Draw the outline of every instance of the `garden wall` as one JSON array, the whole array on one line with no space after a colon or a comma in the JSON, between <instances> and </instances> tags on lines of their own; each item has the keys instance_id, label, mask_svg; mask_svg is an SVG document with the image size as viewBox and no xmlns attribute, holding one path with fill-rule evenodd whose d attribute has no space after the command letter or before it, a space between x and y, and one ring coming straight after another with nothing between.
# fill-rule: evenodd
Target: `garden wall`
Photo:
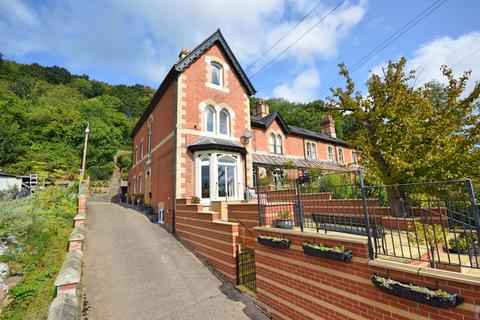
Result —
<instances>
[{"instance_id":1,"label":"garden wall","mask_svg":"<svg viewBox=\"0 0 480 320\"><path fill-rule=\"evenodd\" d=\"M435 270L386 261L376 260L369 261L366 240L359 237L301 233L294 231L257 227L254 230L255 239L258 235L267 235L288 238L292 243L289 249L276 249L256 243L255 256L256 254L257 299L274 314L274 319L359 319L365 320L440 319L476 320L480 319L480 277L469 276L446 271ZM448 292L457 292L465 299L464 303L454 308L440 309L383 293L373 285L370 279L374 272L384 276L388 276L396 280L434 288L438 287ZM317 257L308 256L303 253L302 246L303 241L325 244L327 246L343 245L353 251L353 259L349 262L338 262Z\"/></svg>"},{"instance_id":2,"label":"garden wall","mask_svg":"<svg viewBox=\"0 0 480 320\"><path fill-rule=\"evenodd\" d=\"M187 199L178 199L176 205L176 232L178 237L186 243L208 262L224 275L231 283L236 284L236 258L237 240L239 233L239 224L225 221L219 220L219 214L214 212L203 211L203 205L191 204Z\"/></svg>"}]
</instances>

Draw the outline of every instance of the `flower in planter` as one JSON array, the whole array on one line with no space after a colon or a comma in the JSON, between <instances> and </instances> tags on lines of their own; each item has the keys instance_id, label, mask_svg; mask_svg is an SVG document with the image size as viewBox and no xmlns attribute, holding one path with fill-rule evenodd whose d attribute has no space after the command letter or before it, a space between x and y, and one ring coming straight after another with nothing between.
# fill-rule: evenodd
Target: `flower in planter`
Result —
<instances>
[{"instance_id":1,"label":"flower in planter","mask_svg":"<svg viewBox=\"0 0 480 320\"><path fill-rule=\"evenodd\" d=\"M306 242L304 242L302 246L305 254L312 256L328 258L329 259L339 261L346 262L352 259L353 255L352 250L348 250L343 246L327 247L322 244L317 244Z\"/></svg>"},{"instance_id":2,"label":"flower in planter","mask_svg":"<svg viewBox=\"0 0 480 320\"><path fill-rule=\"evenodd\" d=\"M403 298L441 308L445 308L454 307L464 302L464 299L456 293L449 293L439 289L431 289L423 286L419 286L409 283L409 284L400 282L389 278L382 277L374 273L371 278L374 285L378 287L381 291Z\"/></svg>"},{"instance_id":3,"label":"flower in planter","mask_svg":"<svg viewBox=\"0 0 480 320\"><path fill-rule=\"evenodd\" d=\"M288 249L290 246L290 240L285 238L274 237L263 235L259 235L257 239L260 244L272 247L284 249Z\"/></svg>"}]
</instances>

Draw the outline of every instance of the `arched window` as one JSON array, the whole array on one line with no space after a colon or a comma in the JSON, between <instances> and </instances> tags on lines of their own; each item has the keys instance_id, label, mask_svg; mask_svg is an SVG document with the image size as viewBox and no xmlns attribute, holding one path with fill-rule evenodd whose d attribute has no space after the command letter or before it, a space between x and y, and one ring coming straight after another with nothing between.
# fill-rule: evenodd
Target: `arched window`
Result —
<instances>
[{"instance_id":1,"label":"arched window","mask_svg":"<svg viewBox=\"0 0 480 320\"><path fill-rule=\"evenodd\" d=\"M352 150L352 161L355 165L357 162L357 158L356 151Z\"/></svg>"},{"instance_id":2,"label":"arched window","mask_svg":"<svg viewBox=\"0 0 480 320\"><path fill-rule=\"evenodd\" d=\"M206 112L205 127L207 132L215 132L216 121L215 120L216 116L215 111L211 106L207 107Z\"/></svg>"},{"instance_id":3,"label":"arched window","mask_svg":"<svg viewBox=\"0 0 480 320\"><path fill-rule=\"evenodd\" d=\"M316 149L316 145L317 144L313 143L311 145L311 155L312 159L317 159Z\"/></svg>"},{"instance_id":4,"label":"arched window","mask_svg":"<svg viewBox=\"0 0 480 320\"><path fill-rule=\"evenodd\" d=\"M279 154L283 154L283 147L282 138L280 134L277 134L276 139L276 146L275 151L276 149L275 153Z\"/></svg>"},{"instance_id":5,"label":"arched window","mask_svg":"<svg viewBox=\"0 0 480 320\"><path fill-rule=\"evenodd\" d=\"M230 127L230 125L229 114L227 110L223 109L220 113L219 120L219 133L225 135L229 135Z\"/></svg>"},{"instance_id":6,"label":"arched window","mask_svg":"<svg viewBox=\"0 0 480 320\"><path fill-rule=\"evenodd\" d=\"M226 155L222 156L219 155L218 160L218 197L224 197L228 198L235 197L235 187L237 178L236 177L236 163L237 163L236 159Z\"/></svg>"},{"instance_id":7,"label":"arched window","mask_svg":"<svg viewBox=\"0 0 480 320\"><path fill-rule=\"evenodd\" d=\"M272 132L269 137L269 149L270 153L275 153L276 148L275 147L275 136Z\"/></svg>"},{"instance_id":8,"label":"arched window","mask_svg":"<svg viewBox=\"0 0 480 320\"><path fill-rule=\"evenodd\" d=\"M150 157L152 150L152 119L150 119L148 123L148 131L147 148L148 156Z\"/></svg>"},{"instance_id":9,"label":"arched window","mask_svg":"<svg viewBox=\"0 0 480 320\"><path fill-rule=\"evenodd\" d=\"M327 149L327 153L328 159L329 161L333 161L334 160L333 153L333 148L330 146L328 146Z\"/></svg>"},{"instance_id":10,"label":"arched window","mask_svg":"<svg viewBox=\"0 0 480 320\"><path fill-rule=\"evenodd\" d=\"M217 63L213 62L212 64L211 62L211 83L219 86L223 86L223 69L221 65Z\"/></svg>"},{"instance_id":11,"label":"arched window","mask_svg":"<svg viewBox=\"0 0 480 320\"><path fill-rule=\"evenodd\" d=\"M202 155L200 159L200 172L201 198L210 198L210 155L206 154L208 155Z\"/></svg>"},{"instance_id":12,"label":"arched window","mask_svg":"<svg viewBox=\"0 0 480 320\"><path fill-rule=\"evenodd\" d=\"M310 158L311 157L310 142L307 142L306 145L306 158Z\"/></svg>"},{"instance_id":13,"label":"arched window","mask_svg":"<svg viewBox=\"0 0 480 320\"><path fill-rule=\"evenodd\" d=\"M343 155L343 151L340 147L338 150L338 161L341 163L345 162L344 161Z\"/></svg>"}]
</instances>

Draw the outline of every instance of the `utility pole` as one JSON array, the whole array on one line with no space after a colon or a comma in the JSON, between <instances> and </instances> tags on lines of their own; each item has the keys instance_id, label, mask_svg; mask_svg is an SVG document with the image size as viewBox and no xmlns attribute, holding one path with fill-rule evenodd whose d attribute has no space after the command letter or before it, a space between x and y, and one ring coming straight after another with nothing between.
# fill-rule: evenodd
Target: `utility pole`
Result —
<instances>
[{"instance_id":1,"label":"utility pole","mask_svg":"<svg viewBox=\"0 0 480 320\"><path fill-rule=\"evenodd\" d=\"M85 130L85 138L83 154L82 165L80 176L80 183L83 182L84 178L85 178L86 160L87 146L88 142L89 130L89 122L87 122L87 126Z\"/></svg>"}]
</instances>

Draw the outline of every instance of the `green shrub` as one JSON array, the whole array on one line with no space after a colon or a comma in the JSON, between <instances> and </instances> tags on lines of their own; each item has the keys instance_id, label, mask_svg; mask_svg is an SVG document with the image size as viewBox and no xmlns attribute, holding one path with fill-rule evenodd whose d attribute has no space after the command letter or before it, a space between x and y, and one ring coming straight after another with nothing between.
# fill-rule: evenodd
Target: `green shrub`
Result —
<instances>
[{"instance_id":1,"label":"green shrub","mask_svg":"<svg viewBox=\"0 0 480 320\"><path fill-rule=\"evenodd\" d=\"M99 166L93 166L88 168L88 172L90 177L92 181L103 180L110 180L111 177L114 169L114 164L112 163L107 163L107 164Z\"/></svg>"},{"instance_id":2,"label":"green shrub","mask_svg":"<svg viewBox=\"0 0 480 320\"><path fill-rule=\"evenodd\" d=\"M61 266L66 251L68 238L72 228L72 220L76 213L76 195L68 189L52 186L29 197L7 202L0 207L0 237L14 235L20 244L15 248L11 248L5 255L1 256L0 260L8 265L13 271L25 274L25 278L15 287L10 290L10 297L14 299L12 303L0 313L0 320L34 319L45 318L50 303L54 296L54 280Z\"/></svg>"}]
</instances>

